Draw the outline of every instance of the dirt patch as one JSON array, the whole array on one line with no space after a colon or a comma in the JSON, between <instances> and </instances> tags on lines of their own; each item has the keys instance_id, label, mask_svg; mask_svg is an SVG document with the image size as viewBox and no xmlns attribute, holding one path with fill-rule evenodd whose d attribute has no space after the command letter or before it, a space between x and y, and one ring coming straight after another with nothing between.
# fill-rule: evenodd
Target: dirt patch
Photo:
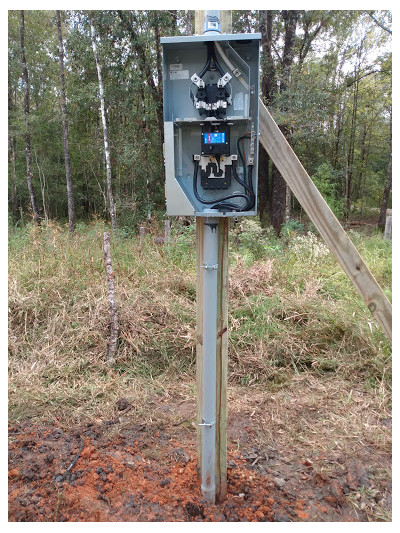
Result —
<instances>
[{"instance_id":1,"label":"dirt patch","mask_svg":"<svg viewBox=\"0 0 400 533\"><path fill-rule=\"evenodd\" d=\"M198 521L367 521L369 516L349 500L348 495L363 486L367 489L371 483L364 465L354 460L337 463L338 468L327 475L320 474L311 461L296 461L281 456L278 451L267 447L262 449L252 448L246 436L249 426L242 433L238 429L244 420L235 420L233 431L241 445L241 451L235 448L228 449L228 496L225 501L214 505L207 504L202 497L197 473L195 432L182 431L181 438L140 424L118 429L113 421L105 421L66 431L51 425L35 426L28 422L9 427L9 521L62 521L75 522L98 521Z\"/></svg>"}]
</instances>

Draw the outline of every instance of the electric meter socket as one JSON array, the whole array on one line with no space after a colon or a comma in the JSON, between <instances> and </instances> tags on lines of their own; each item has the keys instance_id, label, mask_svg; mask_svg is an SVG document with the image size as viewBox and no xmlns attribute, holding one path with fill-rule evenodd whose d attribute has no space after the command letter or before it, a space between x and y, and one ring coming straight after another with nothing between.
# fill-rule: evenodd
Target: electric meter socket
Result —
<instances>
[{"instance_id":1,"label":"electric meter socket","mask_svg":"<svg viewBox=\"0 0 400 533\"><path fill-rule=\"evenodd\" d=\"M249 34L208 34L183 37L162 37L161 42L163 55L164 145L167 215L172 216L233 216L252 216L257 214L257 193L258 159L260 46L261 33Z\"/></svg>"}]
</instances>

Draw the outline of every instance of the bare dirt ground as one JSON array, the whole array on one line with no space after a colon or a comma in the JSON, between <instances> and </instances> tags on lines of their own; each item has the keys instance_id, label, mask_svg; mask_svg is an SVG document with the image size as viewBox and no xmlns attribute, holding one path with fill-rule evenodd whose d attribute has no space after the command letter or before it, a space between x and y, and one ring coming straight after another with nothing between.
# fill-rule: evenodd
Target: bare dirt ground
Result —
<instances>
[{"instance_id":1,"label":"bare dirt ground","mask_svg":"<svg viewBox=\"0 0 400 533\"><path fill-rule=\"evenodd\" d=\"M9 521L63 521L74 522L97 521L170 521L236 521L338 521L389 521L391 512L390 453L390 418L380 419L370 397L361 390L352 390L346 425L341 425L343 390L335 396L325 384L306 377L299 377L292 387L274 394L253 388L247 395L231 389L228 431L228 498L223 502L211 506L202 499L196 466L195 401L172 395L154 403L152 416L141 425L130 409L129 401L122 399L115 408L115 419L97 420L73 429L61 424L23 422L9 425Z\"/></svg>"}]
</instances>

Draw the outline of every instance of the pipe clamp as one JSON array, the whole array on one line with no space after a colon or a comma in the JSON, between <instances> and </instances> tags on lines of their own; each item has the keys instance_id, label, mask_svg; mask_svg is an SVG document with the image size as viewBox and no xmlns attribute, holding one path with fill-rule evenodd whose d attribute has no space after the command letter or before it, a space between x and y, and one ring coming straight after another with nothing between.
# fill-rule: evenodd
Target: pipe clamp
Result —
<instances>
[{"instance_id":1,"label":"pipe clamp","mask_svg":"<svg viewBox=\"0 0 400 533\"><path fill-rule=\"evenodd\" d=\"M202 264L201 267L202 268L206 269L207 270L217 270L218 268L218 264L210 265L206 264Z\"/></svg>"},{"instance_id":2,"label":"pipe clamp","mask_svg":"<svg viewBox=\"0 0 400 533\"><path fill-rule=\"evenodd\" d=\"M216 419L211 420L213 421L208 422L204 421L204 418L202 422L197 424L199 426L206 427L210 428L216 424Z\"/></svg>"}]
</instances>

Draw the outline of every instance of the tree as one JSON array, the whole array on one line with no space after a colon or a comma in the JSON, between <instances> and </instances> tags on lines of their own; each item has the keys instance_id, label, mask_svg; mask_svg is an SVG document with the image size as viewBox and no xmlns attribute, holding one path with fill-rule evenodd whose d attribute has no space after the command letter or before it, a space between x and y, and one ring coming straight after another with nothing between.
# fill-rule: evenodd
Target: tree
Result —
<instances>
[{"instance_id":1,"label":"tree","mask_svg":"<svg viewBox=\"0 0 400 533\"><path fill-rule=\"evenodd\" d=\"M64 51L61 27L61 18L60 11L56 10L57 20L57 25L59 45L60 84L61 98L62 123L63 127L63 139L65 164L67 191L68 208L69 230L71 235L75 230L75 214L73 188L71 173L70 156L68 134L68 123L66 99L64 63Z\"/></svg>"},{"instance_id":2,"label":"tree","mask_svg":"<svg viewBox=\"0 0 400 533\"><path fill-rule=\"evenodd\" d=\"M11 184L11 212L14 218L17 216L17 204L16 181L16 175L15 138L12 125L10 119L14 111L13 90L11 85L11 81L9 76L8 85L8 140L9 160Z\"/></svg>"},{"instance_id":3,"label":"tree","mask_svg":"<svg viewBox=\"0 0 400 533\"><path fill-rule=\"evenodd\" d=\"M388 165L387 170L387 175L384 189L382 199L379 218L378 222L378 226L383 232L385 228L386 218L386 213L392 186L392 150L390 149L390 156ZM392 107L390 107L390 147L391 149L392 143Z\"/></svg>"},{"instance_id":4,"label":"tree","mask_svg":"<svg viewBox=\"0 0 400 533\"><path fill-rule=\"evenodd\" d=\"M25 129L25 144L26 166L26 171L27 183L31 202L34 224L39 225L40 223L40 218L35 196L35 192L33 187L31 161L31 139L29 122L30 106L30 95L29 76L26 62L25 51L25 35L24 12L22 9L20 15L20 28L21 50L22 75L24 86L24 107Z\"/></svg>"},{"instance_id":5,"label":"tree","mask_svg":"<svg viewBox=\"0 0 400 533\"><path fill-rule=\"evenodd\" d=\"M267 203L269 199L269 207L270 221L278 235L282 227L285 204L290 205L290 191L286 192L286 183L274 165L272 168L270 189L264 185L268 182L268 175L269 165L264 164L269 160L264 149L260 147L261 162L265 165L259 174L260 183L259 190L259 200L260 216L262 223L266 224ZM273 35L274 12L262 12L260 19L260 29L262 36L263 55L265 54L262 84L263 94L267 105L273 105L278 88L277 68L273 60L273 52L274 48ZM279 81L279 90L283 92L289 91L291 73L294 57L294 48L297 22L299 18L299 12L291 10L281 12L279 16L283 22L284 32L284 45L282 57L279 56L281 75ZM287 124L281 124L280 127L285 136L290 139ZM287 109L288 102L283 104L282 110Z\"/></svg>"},{"instance_id":6,"label":"tree","mask_svg":"<svg viewBox=\"0 0 400 533\"><path fill-rule=\"evenodd\" d=\"M109 147L107 123L105 110L104 97L104 91L100 65L98 60L96 44L96 33L92 21L91 24L91 35L93 52L98 76L99 92L100 108L102 121L104 144L104 150L106 162L107 189L109 205L109 209L112 229L116 230L116 219L114 201L112 187L111 164Z\"/></svg>"}]
</instances>

